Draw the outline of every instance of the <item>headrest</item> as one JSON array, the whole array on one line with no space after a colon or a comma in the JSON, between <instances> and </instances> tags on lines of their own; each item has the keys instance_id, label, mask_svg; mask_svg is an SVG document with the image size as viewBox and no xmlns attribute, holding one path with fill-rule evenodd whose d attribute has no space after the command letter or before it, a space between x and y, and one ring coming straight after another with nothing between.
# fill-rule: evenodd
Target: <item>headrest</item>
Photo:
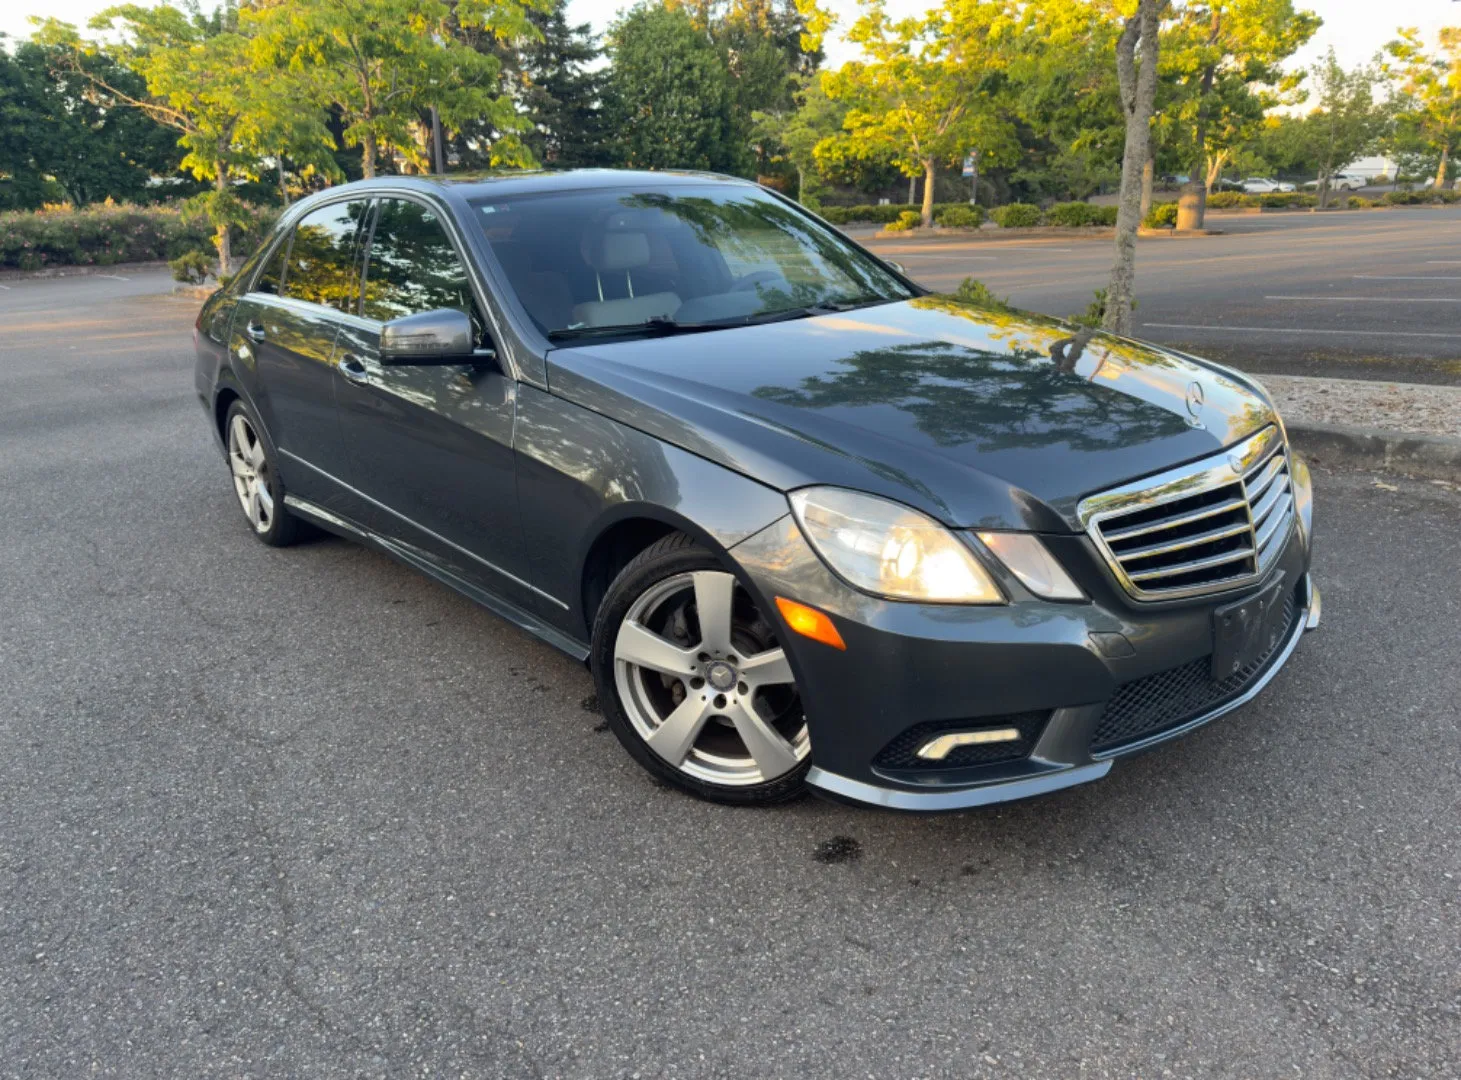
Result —
<instances>
[{"instance_id":1,"label":"headrest","mask_svg":"<svg viewBox=\"0 0 1461 1080\"><path fill-rule=\"evenodd\" d=\"M591 239L587 256L589 262L595 270L603 272L632 270L647 265L651 259L647 234L637 231L612 230Z\"/></svg>"}]
</instances>

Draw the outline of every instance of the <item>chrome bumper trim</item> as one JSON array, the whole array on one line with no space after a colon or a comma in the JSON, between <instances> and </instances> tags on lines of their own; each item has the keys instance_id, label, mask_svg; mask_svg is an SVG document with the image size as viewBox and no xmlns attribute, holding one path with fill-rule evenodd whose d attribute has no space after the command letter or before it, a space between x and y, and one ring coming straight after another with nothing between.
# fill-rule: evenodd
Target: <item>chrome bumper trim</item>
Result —
<instances>
[{"instance_id":1,"label":"chrome bumper trim","mask_svg":"<svg viewBox=\"0 0 1461 1080\"><path fill-rule=\"evenodd\" d=\"M1050 773L1024 780L964 788L922 792L880 787L813 767L806 777L807 784L833 795L884 808L915 811L946 811L966 809L1039 795L1099 779L1111 770L1111 761L1104 761Z\"/></svg>"}]
</instances>

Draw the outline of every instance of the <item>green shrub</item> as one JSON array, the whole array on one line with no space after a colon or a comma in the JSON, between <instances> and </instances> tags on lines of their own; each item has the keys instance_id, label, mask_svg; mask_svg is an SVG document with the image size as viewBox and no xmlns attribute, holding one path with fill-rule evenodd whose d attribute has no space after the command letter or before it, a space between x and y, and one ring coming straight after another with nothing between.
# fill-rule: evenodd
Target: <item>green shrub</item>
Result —
<instances>
[{"instance_id":1,"label":"green shrub","mask_svg":"<svg viewBox=\"0 0 1461 1080\"><path fill-rule=\"evenodd\" d=\"M1177 218L1178 207L1176 202L1153 203L1142 223L1146 228L1171 228L1175 226Z\"/></svg>"},{"instance_id":2,"label":"green shrub","mask_svg":"<svg viewBox=\"0 0 1461 1080\"><path fill-rule=\"evenodd\" d=\"M1075 201L1054 204L1044 213L1048 224L1070 227L1093 226L1111 227L1115 224L1118 211L1117 206L1100 206L1085 202Z\"/></svg>"},{"instance_id":3,"label":"green shrub","mask_svg":"<svg viewBox=\"0 0 1461 1080\"><path fill-rule=\"evenodd\" d=\"M1263 208L1272 209L1282 209L1312 207L1317 205L1317 195L1301 192L1273 192L1259 196L1260 204Z\"/></svg>"},{"instance_id":4,"label":"green shrub","mask_svg":"<svg viewBox=\"0 0 1461 1080\"><path fill-rule=\"evenodd\" d=\"M1003 228L1013 228L1032 227L1040 224L1042 216L1040 208L1032 204L1020 203L1012 203L994 209L992 215L996 224Z\"/></svg>"},{"instance_id":5,"label":"green shrub","mask_svg":"<svg viewBox=\"0 0 1461 1080\"><path fill-rule=\"evenodd\" d=\"M1418 191L1394 191L1385 193L1382 197L1383 202L1389 205L1416 205L1427 201L1427 193Z\"/></svg>"},{"instance_id":6,"label":"green shrub","mask_svg":"<svg viewBox=\"0 0 1461 1080\"><path fill-rule=\"evenodd\" d=\"M1215 192L1207 197L1206 206L1210 209L1223 209L1256 207L1260 205L1258 197L1247 193L1232 191Z\"/></svg>"},{"instance_id":7,"label":"green shrub","mask_svg":"<svg viewBox=\"0 0 1461 1080\"><path fill-rule=\"evenodd\" d=\"M922 215L920 211L904 210L899 213L897 220L889 223L884 227L888 231L908 231L920 227L922 223Z\"/></svg>"},{"instance_id":8,"label":"green shrub","mask_svg":"<svg viewBox=\"0 0 1461 1080\"><path fill-rule=\"evenodd\" d=\"M178 258L194 251L213 253L213 230L204 222L185 218L178 207L101 204L78 210L68 207L36 212L0 212L0 267L34 271L52 266L99 265ZM235 236L234 251L245 256L259 244L277 216L272 209L249 208L249 221Z\"/></svg>"},{"instance_id":9,"label":"green shrub","mask_svg":"<svg viewBox=\"0 0 1461 1080\"><path fill-rule=\"evenodd\" d=\"M938 224L945 227L966 228L978 228L983 222L985 216L981 207L970 205L953 205L939 209L934 218Z\"/></svg>"},{"instance_id":10,"label":"green shrub","mask_svg":"<svg viewBox=\"0 0 1461 1080\"><path fill-rule=\"evenodd\" d=\"M199 248L168 261L175 281L193 284L203 284L211 273L216 269L217 259Z\"/></svg>"},{"instance_id":11,"label":"green shrub","mask_svg":"<svg viewBox=\"0 0 1461 1080\"><path fill-rule=\"evenodd\" d=\"M1351 195L1346 199L1348 209L1356 209L1369 208L1376 205L1375 201L1365 197L1355 195Z\"/></svg>"},{"instance_id":12,"label":"green shrub","mask_svg":"<svg viewBox=\"0 0 1461 1080\"><path fill-rule=\"evenodd\" d=\"M966 277L952 294L956 300L995 311L1010 312L1015 311L1008 299L997 296L983 283L971 277Z\"/></svg>"},{"instance_id":13,"label":"green shrub","mask_svg":"<svg viewBox=\"0 0 1461 1080\"><path fill-rule=\"evenodd\" d=\"M897 220L900 214L906 210L906 206L899 204L887 204L873 205L864 204L844 207L824 206L820 215L833 224L866 223L889 224Z\"/></svg>"},{"instance_id":14,"label":"green shrub","mask_svg":"<svg viewBox=\"0 0 1461 1080\"><path fill-rule=\"evenodd\" d=\"M1390 183L1390 177L1384 173L1380 173L1370 179L1369 183L1374 186L1378 186Z\"/></svg>"}]
</instances>

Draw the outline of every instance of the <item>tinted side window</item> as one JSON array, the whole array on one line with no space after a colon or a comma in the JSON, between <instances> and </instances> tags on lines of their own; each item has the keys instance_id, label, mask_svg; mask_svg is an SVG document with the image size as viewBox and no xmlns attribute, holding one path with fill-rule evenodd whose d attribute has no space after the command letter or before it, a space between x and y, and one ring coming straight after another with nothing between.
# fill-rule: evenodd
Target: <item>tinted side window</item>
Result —
<instances>
[{"instance_id":1,"label":"tinted side window","mask_svg":"<svg viewBox=\"0 0 1461 1080\"><path fill-rule=\"evenodd\" d=\"M363 315L383 322L414 313L451 307L475 316L466 271L437 216L426 207L408 200L382 198L370 242L363 300Z\"/></svg>"},{"instance_id":2,"label":"tinted side window","mask_svg":"<svg viewBox=\"0 0 1461 1080\"><path fill-rule=\"evenodd\" d=\"M286 297L332 307L342 311L354 311L358 282L358 265L355 258L357 232L369 205L364 199L325 206L310 213L297 225L288 254L282 292Z\"/></svg>"},{"instance_id":3,"label":"tinted side window","mask_svg":"<svg viewBox=\"0 0 1461 1080\"><path fill-rule=\"evenodd\" d=\"M289 250L289 239L287 236L277 247L255 282L252 291L278 295L283 277L283 266Z\"/></svg>"}]
</instances>

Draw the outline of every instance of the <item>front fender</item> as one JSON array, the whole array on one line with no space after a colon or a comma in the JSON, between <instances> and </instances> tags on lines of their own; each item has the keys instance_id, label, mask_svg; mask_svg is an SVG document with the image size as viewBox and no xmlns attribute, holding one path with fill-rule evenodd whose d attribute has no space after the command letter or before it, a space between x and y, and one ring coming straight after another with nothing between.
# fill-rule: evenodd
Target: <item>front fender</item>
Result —
<instances>
[{"instance_id":1,"label":"front fender","mask_svg":"<svg viewBox=\"0 0 1461 1080\"><path fill-rule=\"evenodd\" d=\"M546 591L569 602L566 630L581 635L587 622L582 599L582 568L597 539L616 525L634 519L657 522L694 536L713 550L725 551L787 513L787 501L781 492L657 438L528 385L520 383L515 436L523 538L537 579Z\"/></svg>"}]
</instances>

